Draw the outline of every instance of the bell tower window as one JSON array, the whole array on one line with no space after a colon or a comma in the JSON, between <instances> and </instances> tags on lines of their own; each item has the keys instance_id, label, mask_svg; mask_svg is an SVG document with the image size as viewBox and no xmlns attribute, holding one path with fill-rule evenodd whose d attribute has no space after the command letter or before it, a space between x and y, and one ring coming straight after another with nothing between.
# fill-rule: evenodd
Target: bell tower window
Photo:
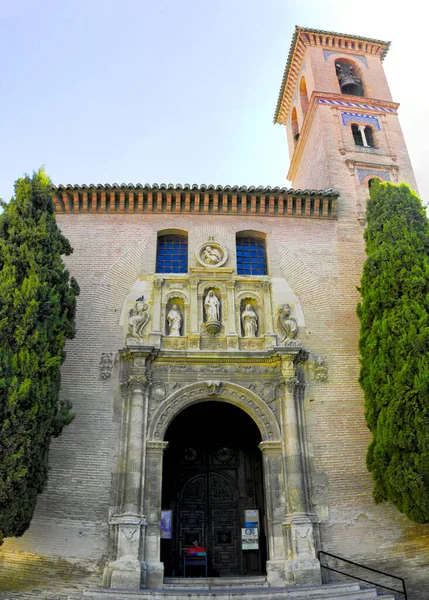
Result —
<instances>
[{"instance_id":1,"label":"bell tower window","mask_svg":"<svg viewBox=\"0 0 429 600\"><path fill-rule=\"evenodd\" d=\"M291 126L294 144L296 145L297 143L299 138L299 134L298 121L296 108L294 107L292 111L291 120Z\"/></svg>"},{"instance_id":2,"label":"bell tower window","mask_svg":"<svg viewBox=\"0 0 429 600\"><path fill-rule=\"evenodd\" d=\"M300 83L299 89L300 93L300 98L302 114L303 114L303 119L305 119L306 114L308 110L308 97L306 84L305 79L306 78L302 77Z\"/></svg>"},{"instance_id":3,"label":"bell tower window","mask_svg":"<svg viewBox=\"0 0 429 600\"><path fill-rule=\"evenodd\" d=\"M358 67L354 64L343 59L335 62L336 73L340 86L341 93L344 94L359 96L364 96L364 89L362 79Z\"/></svg>"},{"instance_id":4,"label":"bell tower window","mask_svg":"<svg viewBox=\"0 0 429 600\"><path fill-rule=\"evenodd\" d=\"M362 134L360 129L358 125L354 124L351 126L352 134L354 139L355 145L360 146L364 146Z\"/></svg>"},{"instance_id":5,"label":"bell tower window","mask_svg":"<svg viewBox=\"0 0 429 600\"><path fill-rule=\"evenodd\" d=\"M353 138L356 146L375 148L374 138L373 131L372 127L354 124L351 127Z\"/></svg>"}]
</instances>

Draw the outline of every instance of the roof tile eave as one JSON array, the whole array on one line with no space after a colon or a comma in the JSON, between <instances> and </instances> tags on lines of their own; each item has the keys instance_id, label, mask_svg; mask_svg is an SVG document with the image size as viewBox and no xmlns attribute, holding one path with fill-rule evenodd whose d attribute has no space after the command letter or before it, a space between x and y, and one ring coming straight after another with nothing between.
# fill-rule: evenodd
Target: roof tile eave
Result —
<instances>
[{"instance_id":1,"label":"roof tile eave","mask_svg":"<svg viewBox=\"0 0 429 600\"><path fill-rule=\"evenodd\" d=\"M305 195L310 196L320 196L337 198L340 193L332 189L326 190L303 189L305 190L283 187L259 186L257 187L253 186L209 185L203 184L199 185L195 184L190 185L188 184L144 184L139 183L135 184L109 184L64 184L52 185L53 192L72 191L86 190L121 189L131 191L144 189L150 191L167 190L201 192L212 191L230 193L229 192L266 194L276 194L301 196Z\"/></svg>"}]
</instances>

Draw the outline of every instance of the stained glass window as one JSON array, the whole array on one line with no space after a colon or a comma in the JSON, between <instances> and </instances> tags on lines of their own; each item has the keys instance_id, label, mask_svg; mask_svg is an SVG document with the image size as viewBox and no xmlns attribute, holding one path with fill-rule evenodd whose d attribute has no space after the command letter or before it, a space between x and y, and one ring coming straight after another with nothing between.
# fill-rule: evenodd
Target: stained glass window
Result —
<instances>
[{"instance_id":1,"label":"stained glass window","mask_svg":"<svg viewBox=\"0 0 429 600\"><path fill-rule=\"evenodd\" d=\"M167 234L158 237L156 269L156 273L187 273L188 269L188 243L187 236L174 234Z\"/></svg>"},{"instance_id":2,"label":"stained glass window","mask_svg":"<svg viewBox=\"0 0 429 600\"><path fill-rule=\"evenodd\" d=\"M237 273L240 275L266 275L265 240L262 238L246 236L238 236L236 240L237 268Z\"/></svg>"}]
</instances>

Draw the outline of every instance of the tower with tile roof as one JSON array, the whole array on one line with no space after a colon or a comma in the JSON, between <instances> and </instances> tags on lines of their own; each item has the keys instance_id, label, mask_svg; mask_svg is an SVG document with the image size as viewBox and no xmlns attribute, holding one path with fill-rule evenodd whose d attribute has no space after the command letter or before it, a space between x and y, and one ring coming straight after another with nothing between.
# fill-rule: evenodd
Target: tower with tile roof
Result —
<instances>
[{"instance_id":1,"label":"tower with tile roof","mask_svg":"<svg viewBox=\"0 0 429 600\"><path fill-rule=\"evenodd\" d=\"M296 26L277 104L274 121L286 127L291 162L288 177L295 189L337 189L343 198L342 205L362 218L371 179L408 183L413 189L417 189L413 172L397 113L399 104L393 101L382 63L391 43L373 39L305 28Z\"/></svg>"}]
</instances>

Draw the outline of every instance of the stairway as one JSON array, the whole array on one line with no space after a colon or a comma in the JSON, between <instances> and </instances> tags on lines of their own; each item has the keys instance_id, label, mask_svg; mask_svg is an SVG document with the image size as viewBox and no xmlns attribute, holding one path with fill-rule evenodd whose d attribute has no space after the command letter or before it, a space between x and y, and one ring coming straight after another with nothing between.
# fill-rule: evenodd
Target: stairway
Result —
<instances>
[{"instance_id":1,"label":"stairway","mask_svg":"<svg viewBox=\"0 0 429 600\"><path fill-rule=\"evenodd\" d=\"M284 588L269 587L265 577L252 577L238 578L166 578L162 590L138 590L134 591L106 588L88 588L81 594L75 594L68 596L69 600L301 600L369 600L373 599L386 600L396 600L392 594L378 594L375 588L361 588L359 583L328 584L317 586L296 586Z\"/></svg>"}]
</instances>

